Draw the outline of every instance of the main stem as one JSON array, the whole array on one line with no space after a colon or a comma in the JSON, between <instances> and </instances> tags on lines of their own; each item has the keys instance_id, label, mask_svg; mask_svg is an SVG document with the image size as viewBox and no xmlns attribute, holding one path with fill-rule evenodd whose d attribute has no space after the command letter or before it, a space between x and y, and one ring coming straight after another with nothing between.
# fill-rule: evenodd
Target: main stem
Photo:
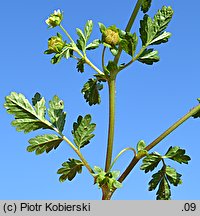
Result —
<instances>
[{"instance_id":1,"label":"main stem","mask_svg":"<svg viewBox=\"0 0 200 216\"><path fill-rule=\"evenodd\" d=\"M107 172L108 171L111 164L112 159L113 143L114 139L114 135L115 117L115 102L116 84L116 80L115 78L108 80L109 94L109 123L108 134L107 151L106 157L105 172Z\"/></svg>"}]
</instances>

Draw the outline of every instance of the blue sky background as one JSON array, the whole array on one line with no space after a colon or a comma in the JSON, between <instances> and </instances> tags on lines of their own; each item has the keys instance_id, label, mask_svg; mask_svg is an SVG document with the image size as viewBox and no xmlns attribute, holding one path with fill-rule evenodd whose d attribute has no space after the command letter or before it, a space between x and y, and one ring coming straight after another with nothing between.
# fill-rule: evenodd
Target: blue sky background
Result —
<instances>
[{"instance_id":1,"label":"blue sky background","mask_svg":"<svg viewBox=\"0 0 200 216\"><path fill-rule=\"evenodd\" d=\"M48 38L55 35L57 31L62 32L58 28L49 30L44 21L54 9L60 9L64 11L64 18L63 25L76 40L75 27L82 28L88 19L92 19L94 23L93 39L100 37L97 23L102 22L107 26L115 24L120 28L124 29L134 6L137 0L120 2L103 0L99 3L89 0L83 2L58 0L28 1L21 0L17 1L6 0L1 3L1 32L0 37L1 45L0 62L1 80L0 103L1 122L0 126L1 140L0 163L0 199L101 199L101 191L93 184L93 180L86 169L71 182L60 183L56 172L69 157L77 157L67 144L63 142L57 150L37 156L33 153L28 153L26 149L29 139L39 134L44 134L46 131L37 131L25 135L16 131L10 124L14 117L7 114L3 107L4 97L12 91L23 93L30 100L36 92L40 92L48 101L56 94L65 101L65 110L67 114L67 120L64 132L68 138L72 140L71 130L72 124L76 120L78 115L84 115L89 113L93 116L93 120L97 125L95 137L90 144L81 151L92 166L96 165L104 167L107 132L108 106L107 85L101 93L102 99L102 104L90 107L85 102L80 92L83 85L94 73L87 65L84 75L76 72L76 62L72 60L64 61L54 66L50 62L51 56L42 54L47 47ZM150 11L151 16L164 5L171 5L175 12L173 19L167 30L173 33L168 43L157 47L161 60L153 66L148 66L137 62L119 74L117 82L116 109L116 124L114 156L122 149L129 146L135 146L140 139L144 139L148 145L153 140L197 103L196 98L200 97L199 86L199 37L200 33L199 22L199 10L200 3L196 2L188 3L180 1L166 0L162 1L153 1L153 5ZM199 142L200 120L190 119L160 143L154 150L164 154L171 145L185 148L192 159L188 165L173 164L177 171L182 174L183 184L176 188L172 187L172 199L200 199L199 172L199 155L200 147ZM123 187L114 194L113 199L132 200L155 200L155 192L148 192L148 183L151 178L152 173L145 174L139 168L140 162L124 182ZM114 169L123 171L131 159L132 153L128 152L118 160ZM89 52L88 56L97 66L101 66L100 58L102 47L98 50ZM132 30L138 32L139 20L143 17L141 12ZM130 59L124 56L121 63L126 62Z\"/></svg>"}]
</instances>

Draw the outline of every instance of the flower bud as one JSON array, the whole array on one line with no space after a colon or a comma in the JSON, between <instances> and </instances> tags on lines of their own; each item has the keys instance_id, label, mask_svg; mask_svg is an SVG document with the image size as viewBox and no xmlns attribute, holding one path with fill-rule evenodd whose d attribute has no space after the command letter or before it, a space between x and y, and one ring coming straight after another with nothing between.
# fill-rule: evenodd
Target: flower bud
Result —
<instances>
[{"instance_id":1,"label":"flower bud","mask_svg":"<svg viewBox=\"0 0 200 216\"><path fill-rule=\"evenodd\" d=\"M49 37L48 44L48 54L53 53L60 53L65 45L66 43L63 41L61 36L54 36L50 38Z\"/></svg>"},{"instance_id":2,"label":"flower bud","mask_svg":"<svg viewBox=\"0 0 200 216\"><path fill-rule=\"evenodd\" d=\"M45 21L46 23L49 27L49 28L53 28L59 25L60 25L61 22L63 18L63 13L59 10L56 11L56 9L53 14L51 14L49 18Z\"/></svg>"},{"instance_id":3,"label":"flower bud","mask_svg":"<svg viewBox=\"0 0 200 216\"><path fill-rule=\"evenodd\" d=\"M120 39L118 31L114 31L114 30L107 28L109 29L107 29L103 32L103 36L102 38L104 43L105 43L111 46L114 46L118 44Z\"/></svg>"}]
</instances>

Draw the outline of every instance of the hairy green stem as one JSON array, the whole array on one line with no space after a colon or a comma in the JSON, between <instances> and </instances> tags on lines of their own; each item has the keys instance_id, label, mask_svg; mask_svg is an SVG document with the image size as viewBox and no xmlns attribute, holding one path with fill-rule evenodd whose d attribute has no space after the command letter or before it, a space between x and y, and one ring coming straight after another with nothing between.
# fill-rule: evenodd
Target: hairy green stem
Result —
<instances>
[{"instance_id":1,"label":"hairy green stem","mask_svg":"<svg viewBox=\"0 0 200 216\"><path fill-rule=\"evenodd\" d=\"M107 172L108 171L111 164L112 159L113 143L114 139L114 135L115 117L115 100L116 82L115 77L114 79L110 79L108 82L109 92L109 121L108 134L107 151L106 157L105 172Z\"/></svg>"},{"instance_id":2,"label":"hairy green stem","mask_svg":"<svg viewBox=\"0 0 200 216\"><path fill-rule=\"evenodd\" d=\"M88 163L78 148L76 148L72 142L65 136L56 128L51 125L48 121L45 121L46 124L50 127L61 136L63 140L67 142L69 145L75 152L79 157L83 163L84 165L88 170L91 175L95 173L94 172L93 170Z\"/></svg>"},{"instance_id":3,"label":"hairy green stem","mask_svg":"<svg viewBox=\"0 0 200 216\"><path fill-rule=\"evenodd\" d=\"M142 47L136 56L134 57L126 64L117 72L119 72L129 66L139 58L142 53L143 53L147 46L142 46Z\"/></svg>"},{"instance_id":4,"label":"hairy green stem","mask_svg":"<svg viewBox=\"0 0 200 216\"><path fill-rule=\"evenodd\" d=\"M143 0L138 0L131 15L131 16L125 29L125 32L129 32L131 29L135 20L135 18L136 18L141 6ZM115 57L114 60L116 64L117 64L121 55L122 49L120 45L119 48L118 53Z\"/></svg>"},{"instance_id":5,"label":"hairy green stem","mask_svg":"<svg viewBox=\"0 0 200 216\"><path fill-rule=\"evenodd\" d=\"M104 45L102 53L102 68L104 71L105 63L105 59L104 61L105 57L105 53L106 47Z\"/></svg>"},{"instance_id":6,"label":"hairy green stem","mask_svg":"<svg viewBox=\"0 0 200 216\"><path fill-rule=\"evenodd\" d=\"M178 127L192 116L198 112L199 110L200 112L200 104L198 105L192 109L185 115L176 122L164 132L157 138L147 146L146 147L145 149L148 151L158 144L160 142L173 131Z\"/></svg>"},{"instance_id":7,"label":"hairy green stem","mask_svg":"<svg viewBox=\"0 0 200 216\"><path fill-rule=\"evenodd\" d=\"M86 63L96 71L96 72L100 74L104 74L101 70L96 67L86 56L84 58Z\"/></svg>"},{"instance_id":8,"label":"hairy green stem","mask_svg":"<svg viewBox=\"0 0 200 216\"><path fill-rule=\"evenodd\" d=\"M59 26L69 39L73 45L74 44L76 43L74 41L69 34L64 27L60 24Z\"/></svg>"},{"instance_id":9,"label":"hairy green stem","mask_svg":"<svg viewBox=\"0 0 200 216\"><path fill-rule=\"evenodd\" d=\"M134 152L134 156L136 156L136 150L135 149L131 147L128 147L126 148L119 152L119 153L115 158L112 163L108 171L108 172L111 171L112 168L120 156L125 152L130 150Z\"/></svg>"},{"instance_id":10,"label":"hairy green stem","mask_svg":"<svg viewBox=\"0 0 200 216\"><path fill-rule=\"evenodd\" d=\"M73 144L68 138L63 135L62 137L63 141L64 139L76 153L79 157L83 163L84 165L88 170L90 174L94 174L94 172L84 157L81 153Z\"/></svg>"}]
</instances>

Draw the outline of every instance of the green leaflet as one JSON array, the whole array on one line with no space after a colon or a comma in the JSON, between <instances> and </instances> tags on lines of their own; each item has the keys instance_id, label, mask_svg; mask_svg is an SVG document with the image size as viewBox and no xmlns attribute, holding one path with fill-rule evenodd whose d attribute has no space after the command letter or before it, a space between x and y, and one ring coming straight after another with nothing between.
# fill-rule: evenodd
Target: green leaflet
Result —
<instances>
[{"instance_id":1,"label":"green leaflet","mask_svg":"<svg viewBox=\"0 0 200 216\"><path fill-rule=\"evenodd\" d=\"M57 174L61 174L61 175L59 179L60 182L63 182L68 179L70 181L75 177L78 172L80 174L82 171L82 166L84 166L84 165L80 160L76 160L72 158L69 158L68 161L64 162L62 165L63 167L59 169L58 168Z\"/></svg>"},{"instance_id":2,"label":"green leaflet","mask_svg":"<svg viewBox=\"0 0 200 216\"><path fill-rule=\"evenodd\" d=\"M89 79L84 85L82 90L80 91L83 93L84 97L89 104L91 106L96 104L100 104L101 100L100 96L99 91L103 89L103 85L99 83L101 82L96 79Z\"/></svg>"},{"instance_id":3,"label":"green leaflet","mask_svg":"<svg viewBox=\"0 0 200 216\"><path fill-rule=\"evenodd\" d=\"M85 60L86 59L82 58L77 62L77 67L75 67L79 70L77 71L83 73L84 72L84 68Z\"/></svg>"},{"instance_id":4,"label":"green leaflet","mask_svg":"<svg viewBox=\"0 0 200 216\"><path fill-rule=\"evenodd\" d=\"M143 141L145 140L140 140L137 144L137 150L138 152L142 150L144 150L144 149L146 146L145 142Z\"/></svg>"},{"instance_id":5,"label":"green leaflet","mask_svg":"<svg viewBox=\"0 0 200 216\"><path fill-rule=\"evenodd\" d=\"M159 184L158 190L156 194L157 195L156 199L161 200L168 200L172 197L171 196L170 184L177 186L182 183L181 178L181 174L177 173L175 169L174 169L169 166L163 165L162 169L160 170L156 173L152 175L152 178L149 183L149 191L155 190Z\"/></svg>"},{"instance_id":6,"label":"green leaflet","mask_svg":"<svg viewBox=\"0 0 200 216\"><path fill-rule=\"evenodd\" d=\"M159 61L160 59L158 55L158 51L151 49L145 49L144 51L137 60L140 62L141 62L148 65L152 65L154 63Z\"/></svg>"},{"instance_id":7,"label":"green leaflet","mask_svg":"<svg viewBox=\"0 0 200 216\"><path fill-rule=\"evenodd\" d=\"M151 6L152 0L143 0L141 7L141 9L143 12L144 13L148 12L148 10L149 10Z\"/></svg>"},{"instance_id":8,"label":"green leaflet","mask_svg":"<svg viewBox=\"0 0 200 216\"><path fill-rule=\"evenodd\" d=\"M74 122L73 127L72 133L74 137L74 141L77 147L80 148L81 148L90 143L90 141L95 135L91 133L95 130L96 124L92 123L91 122L91 114L90 116L89 114L84 117L80 116L78 117L77 122Z\"/></svg>"},{"instance_id":9,"label":"green leaflet","mask_svg":"<svg viewBox=\"0 0 200 216\"><path fill-rule=\"evenodd\" d=\"M51 62L52 64L56 64L60 62L63 56L64 55L62 55L58 53L59 54L56 54L52 57Z\"/></svg>"},{"instance_id":10,"label":"green leaflet","mask_svg":"<svg viewBox=\"0 0 200 216\"><path fill-rule=\"evenodd\" d=\"M148 154L148 152L149 151L145 150L146 144L144 141L145 140L140 140L137 144L137 149L136 147L137 151L137 156L144 156Z\"/></svg>"},{"instance_id":11,"label":"green leaflet","mask_svg":"<svg viewBox=\"0 0 200 216\"><path fill-rule=\"evenodd\" d=\"M143 162L143 163L140 168L140 169L145 171L145 173L150 172L148 171L153 171L157 166L161 160L162 159L161 155L156 152L153 153L148 155L144 158L142 162Z\"/></svg>"},{"instance_id":12,"label":"green leaflet","mask_svg":"<svg viewBox=\"0 0 200 216\"><path fill-rule=\"evenodd\" d=\"M163 33L151 41L150 45L158 45L159 44L168 42L168 40L171 36L171 33L167 32L163 32Z\"/></svg>"},{"instance_id":13,"label":"green leaflet","mask_svg":"<svg viewBox=\"0 0 200 216\"><path fill-rule=\"evenodd\" d=\"M167 42L169 37L171 36L171 34L166 32L164 32L172 18L173 14L173 11L171 7L169 7L163 6L161 10L158 10L153 20L152 20L146 13L143 18L140 22L140 37L142 41L142 45L145 46L147 46L151 44L154 45Z\"/></svg>"},{"instance_id":14,"label":"green leaflet","mask_svg":"<svg viewBox=\"0 0 200 216\"><path fill-rule=\"evenodd\" d=\"M15 92L11 92L10 96L6 96L4 106L9 114L13 114L16 120L12 121L12 125L15 126L17 131L24 131L24 133L26 133L39 129L52 129L49 125L48 123L45 119L45 110L46 110L45 106L45 102L44 98L41 98L38 94L34 96L33 102L34 106L34 108L25 97L25 96L19 93L19 94Z\"/></svg>"},{"instance_id":15,"label":"green leaflet","mask_svg":"<svg viewBox=\"0 0 200 216\"><path fill-rule=\"evenodd\" d=\"M173 147L171 146L168 150L164 157L171 159L179 163L183 163L188 164L188 161L192 159L187 155L185 155L185 150L183 149L179 149L181 148L177 146Z\"/></svg>"},{"instance_id":16,"label":"green leaflet","mask_svg":"<svg viewBox=\"0 0 200 216\"><path fill-rule=\"evenodd\" d=\"M170 200L171 196L171 192L169 183L168 182L164 176L160 182L158 190L156 194L157 195L156 199L159 200Z\"/></svg>"},{"instance_id":17,"label":"green leaflet","mask_svg":"<svg viewBox=\"0 0 200 216\"><path fill-rule=\"evenodd\" d=\"M166 166L166 176L169 182L175 186L179 186L177 185L182 184L181 176L182 176L181 174L177 173L175 169L169 166Z\"/></svg>"},{"instance_id":18,"label":"green leaflet","mask_svg":"<svg viewBox=\"0 0 200 216\"><path fill-rule=\"evenodd\" d=\"M144 19L140 21L140 30L139 28L140 33L140 37L142 41L142 45L145 46L146 46L152 41L155 34L154 32L154 28L152 19L151 19L146 13L143 18Z\"/></svg>"},{"instance_id":19,"label":"green leaflet","mask_svg":"<svg viewBox=\"0 0 200 216\"><path fill-rule=\"evenodd\" d=\"M50 119L51 123L61 132L63 131L65 123L66 113L67 112L63 112L64 107L64 103L63 101L59 99L59 97L55 95L52 100L49 101L49 107L48 112Z\"/></svg>"},{"instance_id":20,"label":"green leaflet","mask_svg":"<svg viewBox=\"0 0 200 216\"><path fill-rule=\"evenodd\" d=\"M45 150L47 154L49 152L53 149L56 149L63 140L63 139L56 135L52 134L46 134L44 135L36 136L35 138L31 138L29 141L30 145L27 147L27 151L30 152L31 152L35 151L36 155L42 154Z\"/></svg>"},{"instance_id":21,"label":"green leaflet","mask_svg":"<svg viewBox=\"0 0 200 216\"><path fill-rule=\"evenodd\" d=\"M137 35L135 33L133 34L129 32L126 32L125 35L123 35L121 36L122 40L121 39L120 44L123 50L132 57L134 56L136 49L138 41Z\"/></svg>"},{"instance_id":22,"label":"green leaflet","mask_svg":"<svg viewBox=\"0 0 200 216\"><path fill-rule=\"evenodd\" d=\"M42 98L40 94L40 93L37 92L32 99L32 105L35 106Z\"/></svg>"},{"instance_id":23,"label":"green leaflet","mask_svg":"<svg viewBox=\"0 0 200 216\"><path fill-rule=\"evenodd\" d=\"M99 39L95 39L95 40L86 46L86 50L92 50L98 48L101 42Z\"/></svg>"},{"instance_id":24,"label":"green leaflet","mask_svg":"<svg viewBox=\"0 0 200 216\"><path fill-rule=\"evenodd\" d=\"M92 20L88 20L86 23L85 27L84 28L84 33L86 41L88 41L89 38L92 32L93 27L93 23Z\"/></svg>"}]
</instances>

